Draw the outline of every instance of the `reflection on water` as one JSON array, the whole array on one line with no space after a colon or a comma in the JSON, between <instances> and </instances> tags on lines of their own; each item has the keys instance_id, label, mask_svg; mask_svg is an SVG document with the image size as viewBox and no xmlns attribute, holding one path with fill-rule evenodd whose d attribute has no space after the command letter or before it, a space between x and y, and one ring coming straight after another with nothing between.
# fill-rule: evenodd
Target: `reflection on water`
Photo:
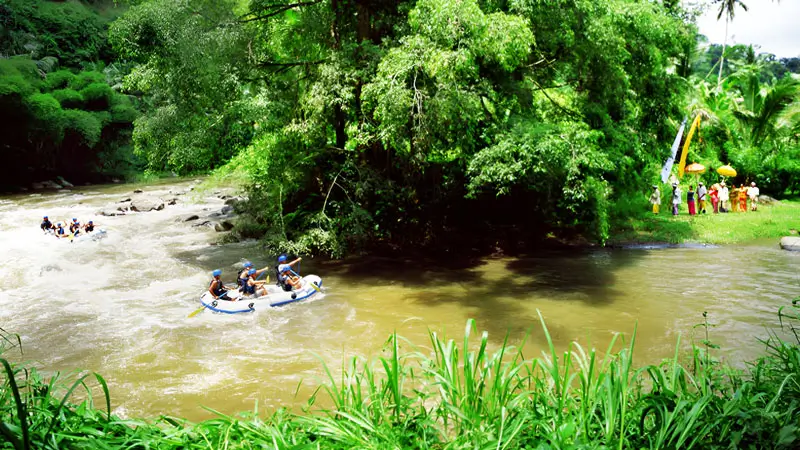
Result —
<instances>
[{"instance_id":1,"label":"reflection on water","mask_svg":"<svg viewBox=\"0 0 800 450\"><path fill-rule=\"evenodd\" d=\"M109 381L117 414L154 416L165 412L197 419L211 416L200 405L229 413L251 409L256 400L262 408L302 404L322 375L320 358L336 368L344 355L377 355L393 330L423 346L430 328L460 339L467 318L475 318L479 329L487 330L496 345L509 332L513 343L531 332L529 355L545 346L536 311L542 311L555 342L562 347L572 340L604 349L614 333L631 333L638 323L637 352L640 363L653 362L672 353L678 333L688 335L706 310L715 326L711 336L734 359L750 358L762 350L754 338L776 324L775 310L800 293L800 255L781 251L774 241L735 247L544 252L526 257L464 259L456 261L368 258L340 262L302 261L301 272L321 274L328 291L322 299L249 315L227 316L204 313L188 320L214 268L224 269L223 279L233 280L236 264L250 258L259 268L272 264L275 255L266 255L257 244L209 245L218 234L180 219L191 214L206 215L223 205L214 195L188 194L162 211L115 217L94 217L95 210L131 196L131 186L107 186L43 195L22 195L0 200L0 248L4 256L0 272L9 283L0 295L0 327L22 333L26 360L37 360L47 369L64 370L82 368L101 372ZM71 245L41 235L37 226L42 215L93 219L110 231L105 240ZM150 186L144 189L164 196L185 191L192 181Z\"/></svg>"}]
</instances>

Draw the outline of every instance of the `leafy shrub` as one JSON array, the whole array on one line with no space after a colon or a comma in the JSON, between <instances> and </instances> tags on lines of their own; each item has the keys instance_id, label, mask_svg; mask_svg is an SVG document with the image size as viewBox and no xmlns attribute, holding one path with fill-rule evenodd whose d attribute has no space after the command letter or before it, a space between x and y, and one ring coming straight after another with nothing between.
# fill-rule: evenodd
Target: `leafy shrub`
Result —
<instances>
[{"instance_id":1,"label":"leafy shrub","mask_svg":"<svg viewBox=\"0 0 800 450\"><path fill-rule=\"evenodd\" d=\"M62 89L74 82L75 76L71 71L65 70L61 70L47 74L45 81L46 87L50 90Z\"/></svg>"},{"instance_id":2,"label":"leafy shrub","mask_svg":"<svg viewBox=\"0 0 800 450\"><path fill-rule=\"evenodd\" d=\"M84 101L82 95L78 92L71 89L59 89L51 92L52 96L56 98L60 103L63 108L77 109L83 105Z\"/></svg>"},{"instance_id":3,"label":"leafy shrub","mask_svg":"<svg viewBox=\"0 0 800 450\"><path fill-rule=\"evenodd\" d=\"M97 82L89 85L79 91L85 102L86 109L95 111L107 109L110 103L110 99L113 94L113 92L106 82Z\"/></svg>"},{"instance_id":4,"label":"leafy shrub","mask_svg":"<svg viewBox=\"0 0 800 450\"><path fill-rule=\"evenodd\" d=\"M70 130L78 135L88 147L92 147L99 141L102 129L102 124L92 113L85 111L73 109L68 109L63 111L62 116L67 130Z\"/></svg>"},{"instance_id":5,"label":"leafy shrub","mask_svg":"<svg viewBox=\"0 0 800 450\"><path fill-rule=\"evenodd\" d=\"M69 87L77 91L79 91L85 88L90 85L98 83L105 83L105 76L103 73L95 71L82 71L76 75L70 84Z\"/></svg>"}]
</instances>

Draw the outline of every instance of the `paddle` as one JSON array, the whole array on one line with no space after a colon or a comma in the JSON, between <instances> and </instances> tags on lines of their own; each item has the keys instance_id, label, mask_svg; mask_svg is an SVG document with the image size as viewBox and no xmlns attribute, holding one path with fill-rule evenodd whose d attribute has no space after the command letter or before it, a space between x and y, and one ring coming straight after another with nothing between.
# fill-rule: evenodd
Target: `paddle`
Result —
<instances>
[{"instance_id":1,"label":"paddle","mask_svg":"<svg viewBox=\"0 0 800 450\"><path fill-rule=\"evenodd\" d=\"M312 282L308 282L316 291L321 293L321 289L315 284ZM289 271L294 275L300 278L301 279L305 279L291 269Z\"/></svg>"}]
</instances>

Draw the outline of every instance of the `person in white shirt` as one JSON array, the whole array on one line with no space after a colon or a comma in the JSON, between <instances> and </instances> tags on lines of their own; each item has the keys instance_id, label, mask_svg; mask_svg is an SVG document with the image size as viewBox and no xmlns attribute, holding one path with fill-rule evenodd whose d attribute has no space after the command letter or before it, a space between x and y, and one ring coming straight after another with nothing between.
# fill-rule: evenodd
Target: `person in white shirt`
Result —
<instances>
[{"instance_id":1,"label":"person in white shirt","mask_svg":"<svg viewBox=\"0 0 800 450\"><path fill-rule=\"evenodd\" d=\"M758 186L757 188L755 182L751 182L751 186L747 188L747 194L750 200L751 206L751 211L757 211L758 197L760 193Z\"/></svg>"},{"instance_id":2,"label":"person in white shirt","mask_svg":"<svg viewBox=\"0 0 800 450\"><path fill-rule=\"evenodd\" d=\"M719 196L721 203L720 212L728 212L729 208L729 198L730 194L729 190L724 181L721 183L721 187L719 191Z\"/></svg>"},{"instance_id":3,"label":"person in white shirt","mask_svg":"<svg viewBox=\"0 0 800 450\"><path fill-rule=\"evenodd\" d=\"M707 189L702 182L699 182L697 191L698 205L698 212L705 214L706 212Z\"/></svg>"}]
</instances>

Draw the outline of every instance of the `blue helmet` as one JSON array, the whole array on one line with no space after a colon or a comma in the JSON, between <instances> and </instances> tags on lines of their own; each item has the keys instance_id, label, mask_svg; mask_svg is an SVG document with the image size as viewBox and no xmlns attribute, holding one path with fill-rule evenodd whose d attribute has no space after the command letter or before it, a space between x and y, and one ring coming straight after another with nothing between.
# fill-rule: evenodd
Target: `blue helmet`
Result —
<instances>
[{"instance_id":1,"label":"blue helmet","mask_svg":"<svg viewBox=\"0 0 800 450\"><path fill-rule=\"evenodd\" d=\"M91 224L89 225L93 224L93 221L89 220L91 221L88 221L88 224Z\"/></svg>"},{"instance_id":2,"label":"blue helmet","mask_svg":"<svg viewBox=\"0 0 800 450\"><path fill-rule=\"evenodd\" d=\"M287 256L285 255L280 255L278 258L278 262L281 263L286 262L287 260Z\"/></svg>"},{"instance_id":3,"label":"blue helmet","mask_svg":"<svg viewBox=\"0 0 800 450\"><path fill-rule=\"evenodd\" d=\"M44 220L48 220L48 216L44 216L43 218Z\"/></svg>"},{"instance_id":4,"label":"blue helmet","mask_svg":"<svg viewBox=\"0 0 800 450\"><path fill-rule=\"evenodd\" d=\"M243 267L245 268L249 268L253 266L252 262L246 261L245 263L244 261Z\"/></svg>"},{"instance_id":5,"label":"blue helmet","mask_svg":"<svg viewBox=\"0 0 800 450\"><path fill-rule=\"evenodd\" d=\"M248 271L248 275L252 275L256 273L257 272L256 269L252 268Z\"/></svg>"},{"instance_id":6,"label":"blue helmet","mask_svg":"<svg viewBox=\"0 0 800 450\"><path fill-rule=\"evenodd\" d=\"M280 268L281 273L286 272L291 270L291 267L288 265L286 265Z\"/></svg>"},{"instance_id":7,"label":"blue helmet","mask_svg":"<svg viewBox=\"0 0 800 450\"><path fill-rule=\"evenodd\" d=\"M73 218L72 220L73 222L77 222L77 218Z\"/></svg>"},{"instance_id":8,"label":"blue helmet","mask_svg":"<svg viewBox=\"0 0 800 450\"><path fill-rule=\"evenodd\" d=\"M212 274L214 277L220 276L222 272L220 269L217 269L213 271Z\"/></svg>"}]
</instances>

